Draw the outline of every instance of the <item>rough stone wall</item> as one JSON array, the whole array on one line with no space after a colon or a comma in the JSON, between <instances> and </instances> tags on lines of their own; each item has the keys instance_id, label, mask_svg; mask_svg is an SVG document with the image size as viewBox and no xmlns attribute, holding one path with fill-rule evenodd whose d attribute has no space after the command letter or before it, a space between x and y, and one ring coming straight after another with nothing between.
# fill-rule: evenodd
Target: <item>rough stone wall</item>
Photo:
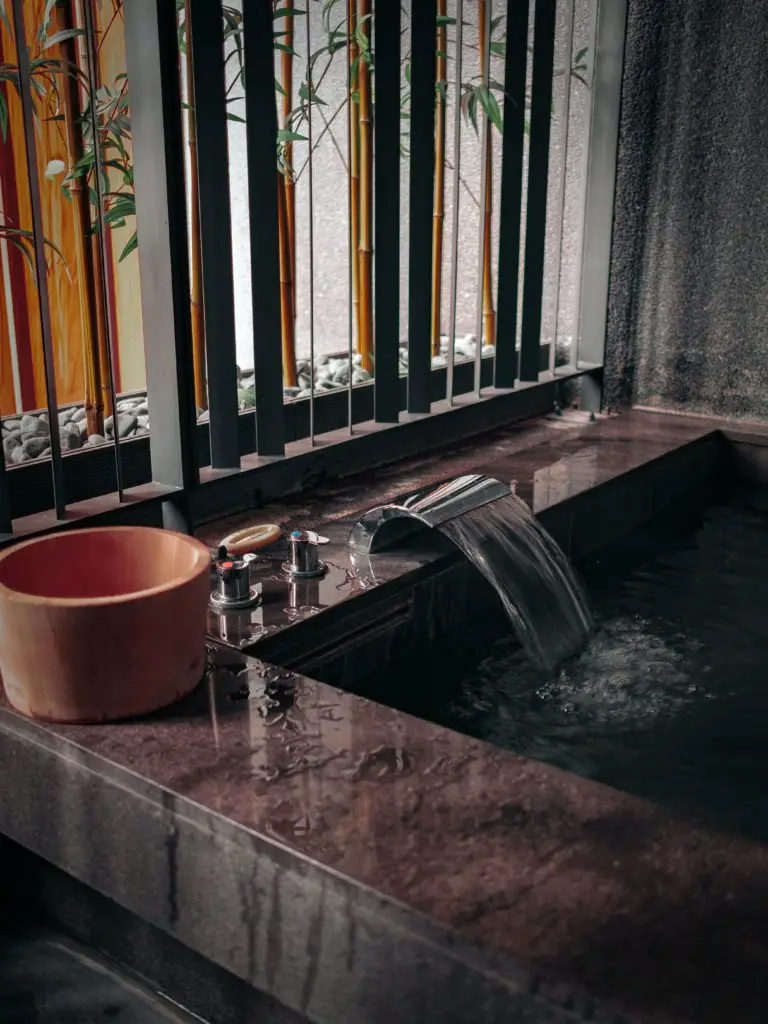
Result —
<instances>
[{"instance_id":1,"label":"rough stone wall","mask_svg":"<svg viewBox=\"0 0 768 1024\"><path fill-rule=\"evenodd\" d=\"M610 297L606 398L609 406L631 403L724 416L768 420L768 57L768 4L751 0L630 0L625 60Z\"/></svg>"}]
</instances>

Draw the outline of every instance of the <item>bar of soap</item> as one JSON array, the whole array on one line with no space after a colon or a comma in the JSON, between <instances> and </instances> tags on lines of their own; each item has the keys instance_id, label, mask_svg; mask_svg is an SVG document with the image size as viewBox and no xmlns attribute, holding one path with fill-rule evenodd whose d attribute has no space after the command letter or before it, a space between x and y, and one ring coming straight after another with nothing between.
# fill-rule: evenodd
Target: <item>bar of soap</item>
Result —
<instances>
[{"instance_id":1,"label":"bar of soap","mask_svg":"<svg viewBox=\"0 0 768 1024\"><path fill-rule=\"evenodd\" d=\"M228 553L232 555L240 555L249 553L274 543L280 539L282 535L280 527L275 524L258 524L249 526L222 538L219 545L226 547Z\"/></svg>"}]
</instances>

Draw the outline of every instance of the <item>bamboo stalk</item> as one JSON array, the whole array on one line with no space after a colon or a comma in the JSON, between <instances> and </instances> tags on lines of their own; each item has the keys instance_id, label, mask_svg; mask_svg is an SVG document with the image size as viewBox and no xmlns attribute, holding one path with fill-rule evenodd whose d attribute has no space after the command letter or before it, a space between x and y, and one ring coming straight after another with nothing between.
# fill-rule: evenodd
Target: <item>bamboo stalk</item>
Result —
<instances>
[{"instance_id":1,"label":"bamboo stalk","mask_svg":"<svg viewBox=\"0 0 768 1024\"><path fill-rule=\"evenodd\" d=\"M360 340L359 283L359 260L357 256L359 250L360 170L359 139L359 105L353 97L356 87L359 50L356 39L357 18L356 9L356 0L347 0L348 48L348 114L350 126L349 135L349 174L352 298L353 320L356 343L359 351Z\"/></svg>"},{"instance_id":2,"label":"bamboo stalk","mask_svg":"<svg viewBox=\"0 0 768 1024\"><path fill-rule=\"evenodd\" d=\"M492 221L493 203L492 180L492 124L486 116L484 128L487 134L486 159L486 188L484 208L481 214L484 218L483 291L483 317L484 323L483 338L478 338L478 345L487 344L495 344L496 339L491 257L492 249ZM487 83L490 76L488 65L489 55L485 48L487 8L486 0L478 0L478 14L480 50L480 70L483 81Z\"/></svg>"},{"instance_id":3,"label":"bamboo stalk","mask_svg":"<svg viewBox=\"0 0 768 1024\"><path fill-rule=\"evenodd\" d=\"M105 396L104 388L106 364L102 360L101 347L106 348L106 321L102 297L102 270L97 239L91 231L91 210L87 174L71 180L69 187L73 210L75 253L79 304L83 329L83 343L85 378L85 403L87 435L104 434L104 416L110 405L108 383ZM78 123L82 113L82 98L77 78L74 74L63 76L64 127L70 166L74 166L84 155L84 139ZM74 67L82 67L75 38L61 42L62 56ZM75 14L71 3L59 7L61 30L71 30L75 24ZM94 147L99 141L94 139Z\"/></svg>"},{"instance_id":4,"label":"bamboo stalk","mask_svg":"<svg viewBox=\"0 0 768 1024\"><path fill-rule=\"evenodd\" d=\"M283 175L278 171L277 178L279 246L282 354L284 387L295 387L297 382L295 347L295 323L292 296L292 286L290 264L290 250L288 238L288 218L286 192Z\"/></svg>"},{"instance_id":5,"label":"bamboo stalk","mask_svg":"<svg viewBox=\"0 0 768 1024\"><path fill-rule=\"evenodd\" d=\"M185 0L186 48L186 61L187 119L190 178L190 282L191 320L195 401L198 408L206 409L208 405L205 352L205 327L203 297L199 201L198 165L194 103L193 48L189 0Z\"/></svg>"},{"instance_id":6,"label":"bamboo stalk","mask_svg":"<svg viewBox=\"0 0 768 1024\"><path fill-rule=\"evenodd\" d=\"M293 163L293 143L289 142L285 145L284 154L286 167L283 179L286 196L287 228L287 239L291 280L292 307L294 319L296 315L296 205L295 182ZM283 119L283 129L291 130L290 117L293 107L293 68L294 14L285 14L283 18L283 35L280 40L289 50L281 50L281 76ZM283 6L288 10L293 10L293 0L285 0Z\"/></svg>"},{"instance_id":7,"label":"bamboo stalk","mask_svg":"<svg viewBox=\"0 0 768 1024\"><path fill-rule=\"evenodd\" d=\"M359 324L358 349L362 356L362 365L368 372L373 372L373 290L372 271L373 249L373 162L371 94L371 80L369 63L361 57L358 67L359 99L359 168L360 172L358 270L359 304ZM370 40L371 0L359 0L358 17L359 33L365 38L367 50Z\"/></svg>"},{"instance_id":8,"label":"bamboo stalk","mask_svg":"<svg viewBox=\"0 0 768 1024\"><path fill-rule=\"evenodd\" d=\"M445 214L444 202L445 184L446 134L446 92L447 60L446 56L447 34L445 22L440 21L437 28L436 80L437 86L435 136L435 170L433 214L432 265L432 313L431 330L433 355L440 355L440 341L444 220ZM447 6L446 0L437 0L437 18L445 18Z\"/></svg>"}]
</instances>

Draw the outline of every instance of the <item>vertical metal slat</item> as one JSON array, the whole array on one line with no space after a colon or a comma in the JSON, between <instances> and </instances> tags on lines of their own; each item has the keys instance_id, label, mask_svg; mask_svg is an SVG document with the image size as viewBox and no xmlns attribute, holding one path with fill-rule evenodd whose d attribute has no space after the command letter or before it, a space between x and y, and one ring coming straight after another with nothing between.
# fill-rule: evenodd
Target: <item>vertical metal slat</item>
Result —
<instances>
[{"instance_id":1,"label":"vertical metal slat","mask_svg":"<svg viewBox=\"0 0 768 1024\"><path fill-rule=\"evenodd\" d=\"M597 16L589 148L583 244L582 276L579 303L580 308L577 358L579 366L600 367L604 360L610 263L624 44L627 14L627 0L615 0L611 3L600 3ZM600 381L586 377L582 385L582 407L597 410L601 404Z\"/></svg>"},{"instance_id":2,"label":"vertical metal slat","mask_svg":"<svg viewBox=\"0 0 768 1024\"><path fill-rule=\"evenodd\" d=\"M196 420L192 358L189 272L181 106L175 4L144 0L132 0L123 7L128 78L131 91L133 153L137 216L138 250L148 398L151 420L150 449L154 481L187 491L198 483L195 444Z\"/></svg>"},{"instance_id":3,"label":"vertical metal slat","mask_svg":"<svg viewBox=\"0 0 768 1024\"><path fill-rule=\"evenodd\" d=\"M12 514L8 481L8 475L5 460L5 452L0 449L0 540L2 540L4 535L11 535L13 531Z\"/></svg>"},{"instance_id":4,"label":"vertical metal slat","mask_svg":"<svg viewBox=\"0 0 768 1024\"><path fill-rule=\"evenodd\" d=\"M561 284L562 280L562 249L566 201L571 87L571 71L573 47L575 0L566 0L566 24L563 50L564 54L563 85L564 90L562 107L561 162L558 189L560 212L557 223L557 242L555 256L557 263L556 285L554 295L555 304L554 319L554 331L550 346L549 361L549 373L555 373L557 342L558 338Z\"/></svg>"},{"instance_id":5,"label":"vertical metal slat","mask_svg":"<svg viewBox=\"0 0 768 1024\"><path fill-rule=\"evenodd\" d=\"M23 0L13 0L13 14L19 70L19 82L23 115L26 163L30 193L35 266L42 340L51 448L50 447L54 505L57 518L63 519L66 511L66 503L61 452L50 305L37 157L35 125L28 52L23 15Z\"/></svg>"},{"instance_id":6,"label":"vertical metal slat","mask_svg":"<svg viewBox=\"0 0 768 1024\"><path fill-rule=\"evenodd\" d=\"M481 112L481 119L483 127L481 150L480 224L479 239L476 338L476 349L474 371L474 390L479 398L482 392L482 358L484 311L484 293L485 257L487 223L485 214L488 190L491 186L488 173L488 153L490 144L491 122L485 113ZM487 89L490 78L490 54L491 28L493 9L491 0L486 0L486 12L484 38L478 40L481 50L481 66L483 66L482 54L484 54L484 65L485 71L482 77L482 85Z\"/></svg>"},{"instance_id":7,"label":"vertical metal slat","mask_svg":"<svg viewBox=\"0 0 768 1024\"><path fill-rule=\"evenodd\" d=\"M519 378L523 381L537 381L539 376L540 345L546 230L550 132L555 33L556 0L536 0L535 13L530 128L524 276L520 362Z\"/></svg>"},{"instance_id":8,"label":"vertical metal slat","mask_svg":"<svg viewBox=\"0 0 768 1024\"><path fill-rule=\"evenodd\" d=\"M278 203L278 176L275 151L278 132L274 69L272 5L270 0L249 0L243 14L244 80L245 85L252 298L253 306L256 440L259 455L283 455L285 440L282 374L279 262Z\"/></svg>"},{"instance_id":9,"label":"vertical metal slat","mask_svg":"<svg viewBox=\"0 0 768 1024\"><path fill-rule=\"evenodd\" d=\"M104 175L103 161L100 146L97 141L99 137L99 122L97 110L98 66L95 43L95 30L91 0L84 0L83 5L88 72L88 94L92 136L94 148L94 189L97 207L96 229L97 233L97 244L101 266L101 283L103 307L107 314L105 319L108 386L112 412L116 483L119 500L123 500L124 490L114 373L109 289L107 284L109 280L110 266L105 249L109 236L106 224L102 183Z\"/></svg>"},{"instance_id":10,"label":"vertical metal slat","mask_svg":"<svg viewBox=\"0 0 768 1024\"><path fill-rule=\"evenodd\" d=\"M210 428L211 466L215 469L240 468L233 278L226 93L222 12L220 0L190 0L191 25L187 27L193 38L192 54L199 191L201 255Z\"/></svg>"},{"instance_id":11,"label":"vertical metal slat","mask_svg":"<svg viewBox=\"0 0 768 1024\"><path fill-rule=\"evenodd\" d=\"M312 70L311 25L310 0L305 0L306 38L306 80L309 91L307 98L307 135L308 155L307 160L308 182L308 234L309 252L308 256L309 284L309 320L310 354L309 377L310 386L309 425L310 444L314 446L315 442L315 345L314 322L314 180L313 157L313 127L312 104L314 100ZM350 382L352 372L350 363Z\"/></svg>"},{"instance_id":12,"label":"vertical metal slat","mask_svg":"<svg viewBox=\"0 0 768 1024\"><path fill-rule=\"evenodd\" d=\"M357 239L353 238L353 194L352 190L353 134L358 129L354 126L353 107L353 71L350 54L355 34L355 22L356 0L351 0L347 5L346 23L348 52L347 57L346 103L347 107L347 156L350 168L350 173L347 179L348 201L348 361L349 373L346 390L347 394L347 425L350 436L354 433L353 420L353 403L352 385L354 332L359 330L359 320L355 323L354 308L354 285L353 262L358 259Z\"/></svg>"},{"instance_id":13,"label":"vertical metal slat","mask_svg":"<svg viewBox=\"0 0 768 1024\"><path fill-rule=\"evenodd\" d=\"M457 0L454 111L454 139L452 187L452 254L448 341L449 346L447 367L446 396L449 404L453 404L457 303L460 198L461 178L461 88L463 64L463 0Z\"/></svg>"},{"instance_id":14,"label":"vertical metal slat","mask_svg":"<svg viewBox=\"0 0 768 1024\"><path fill-rule=\"evenodd\" d=\"M525 100L529 3L507 0L505 71L504 125L501 172L496 357L495 356L495 387L513 387L517 374L517 358L516 349L519 267L521 229L525 127Z\"/></svg>"},{"instance_id":15,"label":"vertical metal slat","mask_svg":"<svg viewBox=\"0 0 768 1024\"><path fill-rule=\"evenodd\" d=\"M376 299L374 407L376 422L397 422L399 418L399 339L400 271L400 4L379 0L374 6L374 53L376 73L375 141L374 150L375 178L375 295Z\"/></svg>"},{"instance_id":16,"label":"vertical metal slat","mask_svg":"<svg viewBox=\"0 0 768 1024\"><path fill-rule=\"evenodd\" d=\"M411 102L409 220L408 407L409 413L428 413L430 408L431 343L431 242L434 182L435 59L436 37L436 0L420 0L412 6L411 34Z\"/></svg>"}]
</instances>

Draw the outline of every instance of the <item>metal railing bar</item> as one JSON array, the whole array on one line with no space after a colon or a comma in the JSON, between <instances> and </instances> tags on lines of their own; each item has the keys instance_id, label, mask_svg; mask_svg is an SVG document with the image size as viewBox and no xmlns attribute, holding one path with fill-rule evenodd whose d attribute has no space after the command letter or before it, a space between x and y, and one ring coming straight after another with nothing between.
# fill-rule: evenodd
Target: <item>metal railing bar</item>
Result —
<instances>
[{"instance_id":1,"label":"metal railing bar","mask_svg":"<svg viewBox=\"0 0 768 1024\"><path fill-rule=\"evenodd\" d=\"M375 251L374 271L376 304L375 329L374 398L375 418L378 423L397 422L399 418L399 317L400 295L400 42L400 4L379 0L374 7L374 51L376 82L376 99L374 125Z\"/></svg>"},{"instance_id":2,"label":"metal railing bar","mask_svg":"<svg viewBox=\"0 0 768 1024\"><path fill-rule=\"evenodd\" d=\"M5 462L5 452L0 450L0 539L5 535L11 536L13 533L13 522L12 517L8 473Z\"/></svg>"},{"instance_id":3,"label":"metal railing bar","mask_svg":"<svg viewBox=\"0 0 768 1024\"><path fill-rule=\"evenodd\" d=\"M313 159L313 127L312 106L314 97L312 76L310 6L310 0L305 1L306 37L306 79L309 91L307 99L308 173L308 220L309 268L309 323L310 357L309 377L310 381L309 412L309 436L311 445L315 445L315 334L314 311L314 182Z\"/></svg>"},{"instance_id":4,"label":"metal railing bar","mask_svg":"<svg viewBox=\"0 0 768 1024\"><path fill-rule=\"evenodd\" d=\"M411 91L410 136L408 345L408 411L412 413L428 413L430 409L429 378L431 366L431 275L434 184L435 66L436 27L436 0L420 0L412 6L411 31Z\"/></svg>"},{"instance_id":5,"label":"metal railing bar","mask_svg":"<svg viewBox=\"0 0 768 1024\"><path fill-rule=\"evenodd\" d=\"M211 467L219 469L240 468L239 441L231 219L223 26L220 0L190 0L190 18L187 59L192 61L199 195L200 235L211 458Z\"/></svg>"},{"instance_id":6,"label":"metal railing bar","mask_svg":"<svg viewBox=\"0 0 768 1024\"><path fill-rule=\"evenodd\" d=\"M32 513L14 520L14 536L0 536L0 548L7 544L21 539L69 529L77 529L85 526L130 525L161 525L161 509L163 504L176 493L176 489L155 483L150 483L132 487L127 487L121 497L115 492L72 502L67 506L67 517L64 521L57 519L51 510Z\"/></svg>"},{"instance_id":7,"label":"metal railing bar","mask_svg":"<svg viewBox=\"0 0 768 1024\"><path fill-rule=\"evenodd\" d=\"M111 494L114 488L113 457L108 445L65 453L63 460L65 489L68 497L68 517L74 504ZM42 457L7 470L6 476L10 497L10 505L17 518L42 513L52 506L52 487L48 460ZM151 484L150 437L141 436L125 440L121 448L126 491ZM347 392L345 388L318 396L315 405L315 436L325 444L330 433L346 427L348 416ZM285 405L286 445L309 438L309 400L303 399ZM371 382L353 387L353 420L357 427L356 434L368 430L374 417L374 387ZM206 423L197 425L197 456L202 475L218 477L228 474L237 474L238 470L215 470L210 467L209 434ZM455 366L454 397L459 405L474 391L474 363L462 362ZM238 415L239 450L243 457L255 453L255 420L251 411ZM433 403L439 403L446 395L447 368L432 369L430 380L430 396ZM489 397L493 381L493 360L486 357L483 361L483 398ZM407 379L399 376L396 399L398 411L405 411L407 406ZM548 366L548 346L541 346L540 368L543 372ZM179 494L179 488L165 488L171 494Z\"/></svg>"},{"instance_id":8,"label":"metal railing bar","mask_svg":"<svg viewBox=\"0 0 768 1024\"><path fill-rule=\"evenodd\" d=\"M519 272L522 208L525 131L525 105L529 3L507 0L505 70L504 124L500 192L497 322L495 365L495 386L500 387L514 387L518 365L516 345L519 287Z\"/></svg>"},{"instance_id":9,"label":"metal railing bar","mask_svg":"<svg viewBox=\"0 0 768 1024\"><path fill-rule=\"evenodd\" d=\"M461 101L461 87L463 68L463 0L457 0L454 110L454 138L452 188L452 238L451 273L447 365L446 398L449 404L453 403L457 306L459 237L461 180L461 126L462 122Z\"/></svg>"},{"instance_id":10,"label":"metal railing bar","mask_svg":"<svg viewBox=\"0 0 768 1024\"><path fill-rule=\"evenodd\" d=\"M103 308L107 313L105 320L108 385L113 422L114 459L117 491L121 501L124 488L121 455L113 357L113 341L112 322L109 314L110 298L108 284L110 267L105 248L109 237L105 217L102 183L104 171L101 149L97 141L99 137L99 121L97 111L97 64L92 5L86 0L83 4L87 64L88 94L94 154L94 189L97 207L97 243L102 270L101 283Z\"/></svg>"},{"instance_id":11,"label":"metal railing bar","mask_svg":"<svg viewBox=\"0 0 768 1024\"><path fill-rule=\"evenodd\" d=\"M352 373L353 367L353 343L354 331L360 327L354 322L353 261L358 259L358 253L353 236L352 154L353 150L352 134L353 130L353 72L352 63L347 53L347 158L349 162L350 172L347 178L348 202L348 364L349 374L347 386L348 414L348 431L350 436L354 434L353 421ZM354 35L353 13L357 4L347 2L346 9L347 46L351 48Z\"/></svg>"},{"instance_id":12,"label":"metal railing bar","mask_svg":"<svg viewBox=\"0 0 768 1024\"><path fill-rule=\"evenodd\" d=\"M554 374L555 368L560 306L560 294L562 278L562 249L564 220L566 204L567 168L569 145L569 128L571 89L572 79L570 72L572 61L575 0L566 0L566 17L565 36L563 49L564 55L562 118L561 149L562 154L558 187L559 195L559 217L557 221L555 255L557 266L554 295L555 306L554 317L554 331L551 343L549 371Z\"/></svg>"},{"instance_id":13,"label":"metal railing bar","mask_svg":"<svg viewBox=\"0 0 768 1024\"><path fill-rule=\"evenodd\" d=\"M23 0L12 0L12 7L18 60L20 92L23 118L26 164L29 186L38 301L42 340L47 406L49 421L52 481L54 509L58 519L64 519L66 512L66 500L62 466L52 329L41 199L37 158L36 135L28 49L24 25Z\"/></svg>"},{"instance_id":14,"label":"metal railing bar","mask_svg":"<svg viewBox=\"0 0 768 1024\"><path fill-rule=\"evenodd\" d=\"M150 440L153 480L185 492L195 487L198 475L196 444L197 435L192 358L190 294L181 101L175 4L158 3L154 0L132 0L123 7L127 69L131 92L132 133L142 311L148 402L152 425Z\"/></svg>"},{"instance_id":15,"label":"metal railing bar","mask_svg":"<svg viewBox=\"0 0 768 1024\"><path fill-rule=\"evenodd\" d=\"M431 416L407 414L396 424L380 424L370 421L359 428L351 440L344 425L325 436L323 446L313 448L306 439L287 444L285 460L268 460L255 455L243 457L242 472L215 479L209 469L201 473L201 487L194 493L191 512L193 523L198 524L252 507L254 490L258 490L260 502L266 503L286 494L300 490L315 472L325 478L341 478L371 467L390 463L417 453L444 447L466 437L548 412L553 408L557 386L554 381L546 380L513 390L485 392L480 399L471 391L451 406L445 399L436 400Z\"/></svg>"},{"instance_id":16,"label":"metal railing bar","mask_svg":"<svg viewBox=\"0 0 768 1024\"><path fill-rule=\"evenodd\" d=\"M266 0L251 0L243 9L244 82L245 86L252 299L254 332L255 418L258 450L260 454L273 456L284 454L283 380L279 267L278 188L283 186L276 166L275 149L278 127L274 74L272 5Z\"/></svg>"},{"instance_id":17,"label":"metal railing bar","mask_svg":"<svg viewBox=\"0 0 768 1024\"><path fill-rule=\"evenodd\" d=\"M556 10L556 0L536 0L534 32L528 171L528 186L524 263L520 367L520 380L536 381L539 373L538 362L542 317L542 302L545 256L549 159Z\"/></svg>"},{"instance_id":18,"label":"metal railing bar","mask_svg":"<svg viewBox=\"0 0 768 1024\"><path fill-rule=\"evenodd\" d=\"M486 113L481 111L482 134L481 157L480 216L477 305L475 369L475 389L479 398L482 390L481 367L483 340L485 255L487 224L485 214L490 183L488 172L488 156L490 140L491 123ZM482 86L487 89L490 77L490 54L491 28L493 9L492 0L486 0L486 13L484 37L478 40L481 51L481 64L484 68L481 81Z\"/></svg>"}]
</instances>

